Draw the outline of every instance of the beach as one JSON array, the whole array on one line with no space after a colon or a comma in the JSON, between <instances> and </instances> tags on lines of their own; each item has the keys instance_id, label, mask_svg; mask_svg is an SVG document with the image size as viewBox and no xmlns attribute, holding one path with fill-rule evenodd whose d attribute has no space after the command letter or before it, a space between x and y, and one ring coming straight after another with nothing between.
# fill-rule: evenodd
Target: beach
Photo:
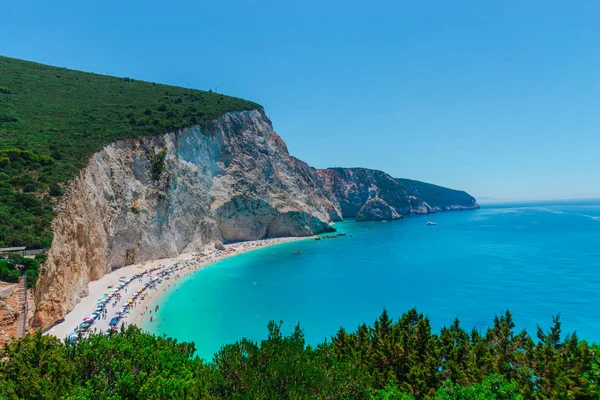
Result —
<instances>
[{"instance_id":1,"label":"beach","mask_svg":"<svg viewBox=\"0 0 600 400\"><path fill-rule=\"evenodd\" d=\"M130 304L117 326L134 324L141 327L144 318L150 319L152 310L156 309L157 304L170 287L179 283L182 278L218 261L253 250L273 245L308 239L312 237L285 237L226 244L220 250L215 248L198 253L182 254L176 257L144 262L120 268L105 275L101 278L88 284L89 294L80 301L64 318L63 322L47 330L44 334L56 336L61 339L69 337L86 318L90 317L97 307L99 299L104 297L129 280L119 291L119 301L114 298L106 303L100 318L95 321L84 334L105 332L109 327L109 323L128 302L127 298L136 293L140 293ZM161 273L164 279L157 278ZM134 279L130 279L135 275L139 275ZM154 279L152 283L150 276Z\"/></svg>"}]
</instances>

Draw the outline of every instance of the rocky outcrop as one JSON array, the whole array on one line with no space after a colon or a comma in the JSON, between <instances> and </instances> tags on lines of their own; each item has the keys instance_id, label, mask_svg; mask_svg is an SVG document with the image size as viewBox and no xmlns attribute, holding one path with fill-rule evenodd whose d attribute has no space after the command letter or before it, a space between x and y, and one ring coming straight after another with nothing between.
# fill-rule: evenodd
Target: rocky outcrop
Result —
<instances>
[{"instance_id":1,"label":"rocky outcrop","mask_svg":"<svg viewBox=\"0 0 600 400\"><path fill-rule=\"evenodd\" d=\"M368 199L356 215L356 221L371 221L392 220L401 219L402 217L395 209L382 199L378 197L373 197L375 198Z\"/></svg>"},{"instance_id":2,"label":"rocky outcrop","mask_svg":"<svg viewBox=\"0 0 600 400\"><path fill-rule=\"evenodd\" d=\"M473 197L454 194L450 203L434 202L434 197L450 190L412 181L397 180L382 172L359 168L317 170L289 155L286 145L274 131L270 122L261 110L227 113L204 127L197 126L162 135L116 142L93 155L86 166L72 182L53 222L54 239L36 286L34 326L45 327L71 310L78 301L88 293L88 283L119 267L148 260L171 257L183 253L194 252L229 242L281 236L304 236L333 231L331 223L346 217L355 217L359 220L400 219L402 215L434 212L445 208L476 206Z\"/></svg>"},{"instance_id":3,"label":"rocky outcrop","mask_svg":"<svg viewBox=\"0 0 600 400\"><path fill-rule=\"evenodd\" d=\"M0 346L16 336L16 321L20 310L18 298L17 287L16 283L11 285L7 285L0 288Z\"/></svg>"}]
</instances>

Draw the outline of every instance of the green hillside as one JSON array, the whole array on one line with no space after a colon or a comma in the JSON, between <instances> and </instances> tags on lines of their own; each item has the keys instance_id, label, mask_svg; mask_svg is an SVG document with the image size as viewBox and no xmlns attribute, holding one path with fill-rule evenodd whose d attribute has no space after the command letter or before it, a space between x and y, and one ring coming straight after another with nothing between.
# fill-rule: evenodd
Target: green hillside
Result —
<instances>
[{"instance_id":1,"label":"green hillside","mask_svg":"<svg viewBox=\"0 0 600 400\"><path fill-rule=\"evenodd\" d=\"M105 145L121 139L157 134L196 124L204 124L227 112L261 108L255 103L215 93L82 72L4 57L0 57L0 247L9 246L48 247L51 242L51 222L53 215L53 206L62 194L64 185L86 164L91 154L100 150Z\"/></svg>"}]
</instances>

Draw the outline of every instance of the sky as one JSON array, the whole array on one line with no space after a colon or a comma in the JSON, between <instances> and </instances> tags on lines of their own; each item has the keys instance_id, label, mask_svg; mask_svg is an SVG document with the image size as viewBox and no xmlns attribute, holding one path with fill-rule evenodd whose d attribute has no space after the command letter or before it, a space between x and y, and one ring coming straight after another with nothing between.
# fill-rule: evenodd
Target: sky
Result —
<instances>
[{"instance_id":1,"label":"sky","mask_svg":"<svg viewBox=\"0 0 600 400\"><path fill-rule=\"evenodd\" d=\"M523 200L579 198L600 198L600 3L596 1L475 0L431 1L265 1L261 0L177 1L28 1L0 0L0 54L69 68L220 92L262 104L277 131L287 143L290 153L316 167L365 167L384 170L393 176L421 180L467 191L482 200Z\"/></svg>"}]
</instances>

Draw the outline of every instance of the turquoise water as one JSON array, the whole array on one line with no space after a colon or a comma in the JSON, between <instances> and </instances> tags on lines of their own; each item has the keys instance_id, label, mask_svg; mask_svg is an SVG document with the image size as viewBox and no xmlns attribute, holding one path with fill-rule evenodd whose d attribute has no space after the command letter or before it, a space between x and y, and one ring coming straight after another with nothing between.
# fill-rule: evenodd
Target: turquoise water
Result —
<instances>
[{"instance_id":1,"label":"turquoise water","mask_svg":"<svg viewBox=\"0 0 600 400\"><path fill-rule=\"evenodd\" d=\"M267 321L283 320L286 331L300 321L309 343L317 344L332 335L342 326L353 331L360 322L372 322L385 306L394 318L413 306L428 315L436 331L458 315L464 327L483 329L492 323L494 315L508 309L513 313L518 329L526 328L533 334L538 324L547 328L553 315L560 313L565 331L577 330L580 337L600 342L600 202L580 202L485 206L479 210L410 217L400 221L372 223L343 222L335 226L349 236L317 242L313 240L284 244L254 251L219 262L182 281L162 299L158 323L147 323L145 327L149 331L195 342L200 356L209 359L223 345L246 337L256 340L265 339ZM437 222L437 226L425 226L428 220Z\"/></svg>"}]
</instances>

